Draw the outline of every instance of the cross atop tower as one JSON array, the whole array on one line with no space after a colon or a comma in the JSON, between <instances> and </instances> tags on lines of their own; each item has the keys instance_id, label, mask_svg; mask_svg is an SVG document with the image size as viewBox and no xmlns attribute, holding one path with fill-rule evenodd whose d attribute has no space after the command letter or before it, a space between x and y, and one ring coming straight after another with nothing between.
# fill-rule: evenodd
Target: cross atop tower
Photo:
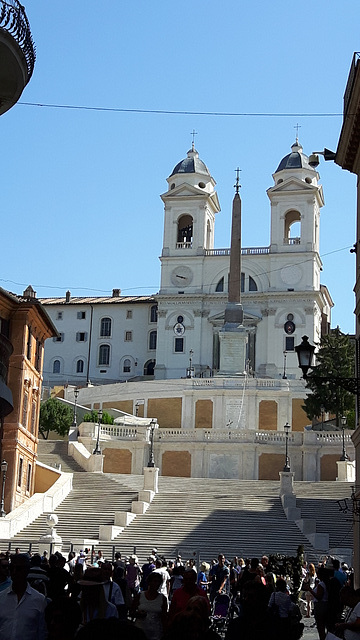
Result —
<instances>
[{"instance_id":1,"label":"cross atop tower","mask_svg":"<svg viewBox=\"0 0 360 640\"><path fill-rule=\"evenodd\" d=\"M191 131L192 139L192 149L194 152L195 148L195 135L197 135L197 132L193 129L192 133Z\"/></svg>"},{"instance_id":2,"label":"cross atop tower","mask_svg":"<svg viewBox=\"0 0 360 640\"><path fill-rule=\"evenodd\" d=\"M296 130L296 143L298 143L298 138L299 128L302 128L300 127L302 126L297 123L294 127Z\"/></svg>"}]
</instances>

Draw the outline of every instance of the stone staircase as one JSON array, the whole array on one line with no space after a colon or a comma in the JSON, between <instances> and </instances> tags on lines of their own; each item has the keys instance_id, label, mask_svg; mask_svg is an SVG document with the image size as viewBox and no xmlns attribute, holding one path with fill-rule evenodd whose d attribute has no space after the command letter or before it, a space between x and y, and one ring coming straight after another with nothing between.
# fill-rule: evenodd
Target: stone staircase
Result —
<instances>
[{"instance_id":1,"label":"stone staircase","mask_svg":"<svg viewBox=\"0 0 360 640\"><path fill-rule=\"evenodd\" d=\"M352 547L353 543L353 520L351 514L345 514L340 512L339 507L336 501L347 497L350 504L351 484L344 482L320 482L316 483L308 482L294 482L294 490L297 498L296 503L301 510L301 517L306 518L315 519L317 524L317 533L329 533L329 544L330 548Z\"/></svg>"},{"instance_id":2,"label":"stone staircase","mask_svg":"<svg viewBox=\"0 0 360 640\"><path fill-rule=\"evenodd\" d=\"M315 559L316 553L295 523L287 520L279 496L279 482L160 477L158 493L144 515L139 516L112 542L99 541L99 547L107 558L111 558L115 550L127 556L136 551L141 561L145 560L154 546L167 557L173 557L179 552L185 557L196 555L208 559L223 551L227 556L260 556L264 553L281 552L294 555L299 544L304 545L308 558ZM48 464L61 464L62 470L74 473L73 490L56 510L59 520L57 531L63 540L63 552L67 552L76 538L98 539L100 524L113 524L115 511L131 511L131 502L137 499L137 492L143 489L143 477L120 474L90 474L78 469L76 463L67 456L67 444L62 442L45 442L39 446L39 460ZM338 545L347 530L346 518L338 512L336 500L350 495L351 489L347 483L315 483L297 482L295 488L302 517L316 518L318 525L317 530L330 533L331 546L349 546L348 542ZM37 540L46 530L46 517L44 514L11 540L12 547L26 548L32 541L32 550L37 550Z\"/></svg>"}]
</instances>

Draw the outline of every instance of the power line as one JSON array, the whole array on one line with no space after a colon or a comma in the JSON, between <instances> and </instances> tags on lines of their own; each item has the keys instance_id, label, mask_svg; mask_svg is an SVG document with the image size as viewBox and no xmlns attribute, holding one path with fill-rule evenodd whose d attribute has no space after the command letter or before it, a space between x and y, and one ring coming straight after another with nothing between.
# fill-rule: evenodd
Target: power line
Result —
<instances>
[{"instance_id":1,"label":"power line","mask_svg":"<svg viewBox=\"0 0 360 640\"><path fill-rule=\"evenodd\" d=\"M343 113L276 113L266 112L262 113L252 112L232 112L202 111L180 110L152 109L129 108L111 107L103 107L83 105L73 105L53 104L25 102L19 101L18 104L24 106L29 106L43 108L92 111L101 112L126 113L151 114L156 115L181 115L202 116L225 117L314 117L343 117Z\"/></svg>"},{"instance_id":2,"label":"power line","mask_svg":"<svg viewBox=\"0 0 360 640\"><path fill-rule=\"evenodd\" d=\"M32 285L37 288L56 289L62 290L62 291L70 289L73 291L80 290L107 294L108 297L112 291L108 290L104 290L87 287L82 287L71 285L62 286L52 285L45 285L36 283ZM333 254L336 253L351 249L353 245L351 245L344 247L328 251L319 257L324 258ZM154 286L144 285L142 286L132 287L121 289L121 292L143 289L157 289L157 285ZM21 283L8 279L0 278L0 282L9 283L21 287L27 287L29 283ZM281 270L284 266L280 266L270 270L255 274L257 277L274 273ZM293 263L296 265L302 265L312 261L313 257ZM205 286L209 286L213 283L204 283ZM156 293L152 294L148 294L147 298L152 296L150 295L156 295ZM41 296L45 298L50 296Z\"/></svg>"}]
</instances>

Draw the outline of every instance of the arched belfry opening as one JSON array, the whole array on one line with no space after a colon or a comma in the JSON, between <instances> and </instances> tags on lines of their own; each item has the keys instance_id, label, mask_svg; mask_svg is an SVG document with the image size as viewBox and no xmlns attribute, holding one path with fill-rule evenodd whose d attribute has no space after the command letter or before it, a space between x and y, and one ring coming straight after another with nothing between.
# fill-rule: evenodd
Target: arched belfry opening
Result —
<instances>
[{"instance_id":1,"label":"arched belfry opening","mask_svg":"<svg viewBox=\"0 0 360 640\"><path fill-rule=\"evenodd\" d=\"M299 211L295 210L290 210L285 214L284 225L284 244L300 244L301 234L301 215Z\"/></svg>"},{"instance_id":2,"label":"arched belfry opening","mask_svg":"<svg viewBox=\"0 0 360 640\"><path fill-rule=\"evenodd\" d=\"M188 215L183 215L179 218L178 222L177 243L177 247L184 248L191 248L192 244L193 236L193 220L192 216Z\"/></svg>"}]
</instances>

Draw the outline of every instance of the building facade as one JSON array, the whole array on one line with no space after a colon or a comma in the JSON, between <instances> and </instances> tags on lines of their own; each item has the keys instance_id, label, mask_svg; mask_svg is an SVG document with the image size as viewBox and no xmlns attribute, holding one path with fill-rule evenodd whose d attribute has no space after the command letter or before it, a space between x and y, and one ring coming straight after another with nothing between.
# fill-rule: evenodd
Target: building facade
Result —
<instances>
[{"instance_id":1,"label":"building facade","mask_svg":"<svg viewBox=\"0 0 360 640\"><path fill-rule=\"evenodd\" d=\"M0 288L0 345L6 344L9 351L7 376L4 381L12 396L12 410L3 415L1 439L1 460L5 460L8 465L5 495L5 511L9 512L18 506L34 493L36 455L37 451L39 414L41 393L44 344L46 339L57 334L54 326L32 288L28 287L20 297ZM0 365L4 364L0 357Z\"/></svg>"},{"instance_id":2,"label":"building facade","mask_svg":"<svg viewBox=\"0 0 360 640\"><path fill-rule=\"evenodd\" d=\"M125 298L115 289L109 298L71 298L70 293L64 298L42 299L61 336L53 343L48 342L45 354L45 378L49 384L125 381L143 375L153 375L158 380L183 378L188 374L198 377L212 377L219 370L219 332L224 322L224 312L227 300L230 249L215 248L215 219L220 210L214 179L193 146L185 159L176 165L168 179L168 189L161 197L164 203L164 226L160 290L154 297ZM300 377L294 348L305 333L314 344L329 330L332 302L329 292L320 282L321 261L319 253L320 211L324 201L318 174L296 140L273 174L274 184L267 191L270 202L271 234L269 246L243 248L241 282L244 324L248 331L247 373L259 377L278 379L283 375L291 380Z\"/></svg>"},{"instance_id":3,"label":"building facade","mask_svg":"<svg viewBox=\"0 0 360 640\"><path fill-rule=\"evenodd\" d=\"M354 288L355 296L356 336L356 374L357 378L356 411L356 428L353 438L356 454L356 483L353 506L359 505L360 496L360 428L359 424L360 410L360 388L359 384L360 372L360 53L354 53L349 75L344 95L343 122L336 153L335 162L344 169L357 175L357 205L356 228L356 238L353 250L356 256L356 276ZM354 562L356 587L360 587L360 525L358 515L355 510L353 515L354 523Z\"/></svg>"}]
</instances>

